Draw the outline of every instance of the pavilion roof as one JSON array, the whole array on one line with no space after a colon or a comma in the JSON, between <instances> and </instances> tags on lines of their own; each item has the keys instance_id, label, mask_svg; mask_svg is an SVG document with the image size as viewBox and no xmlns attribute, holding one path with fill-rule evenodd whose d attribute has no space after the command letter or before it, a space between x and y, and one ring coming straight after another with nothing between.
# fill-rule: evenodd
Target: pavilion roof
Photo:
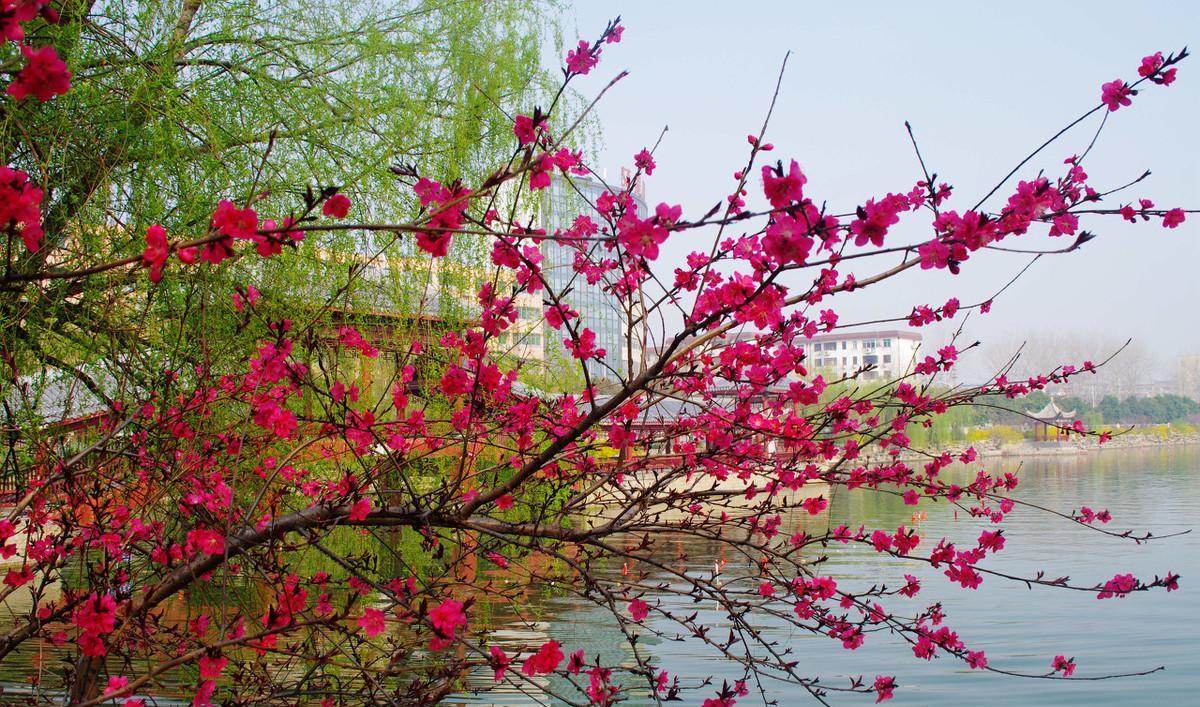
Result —
<instances>
[{"instance_id":1,"label":"pavilion roof","mask_svg":"<svg viewBox=\"0 0 1200 707\"><path fill-rule=\"evenodd\" d=\"M1028 415L1039 420L1057 420L1074 418L1076 414L1076 410L1064 411L1051 399L1040 411L1026 411Z\"/></svg>"}]
</instances>

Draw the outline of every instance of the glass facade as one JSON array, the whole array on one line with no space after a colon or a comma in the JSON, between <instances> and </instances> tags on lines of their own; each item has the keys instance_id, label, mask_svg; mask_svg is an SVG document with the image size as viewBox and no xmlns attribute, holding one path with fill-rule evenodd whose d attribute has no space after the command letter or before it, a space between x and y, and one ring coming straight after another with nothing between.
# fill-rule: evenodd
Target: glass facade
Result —
<instances>
[{"instance_id":1,"label":"glass facade","mask_svg":"<svg viewBox=\"0 0 1200 707\"><path fill-rule=\"evenodd\" d=\"M602 359L589 360L586 365L592 381L622 377L627 374L629 344L626 329L626 311L621 301L605 288L606 281L589 284L585 276L576 272L574 266L577 250L548 240L542 245L544 277L556 293L567 291L564 300L579 313L582 324L596 333L596 345L607 352ZM592 206L606 189L599 181L585 177L573 176L570 183L557 176L544 196L542 225L550 235L557 229L567 229L581 213L589 216L600 224ZM562 350L561 340L566 332L551 332L552 338L546 342L547 359L552 348ZM592 259L607 257L609 253L600 242L589 242ZM635 190L634 197L641 215L646 213L646 205ZM639 354L634 351L635 362Z\"/></svg>"}]
</instances>

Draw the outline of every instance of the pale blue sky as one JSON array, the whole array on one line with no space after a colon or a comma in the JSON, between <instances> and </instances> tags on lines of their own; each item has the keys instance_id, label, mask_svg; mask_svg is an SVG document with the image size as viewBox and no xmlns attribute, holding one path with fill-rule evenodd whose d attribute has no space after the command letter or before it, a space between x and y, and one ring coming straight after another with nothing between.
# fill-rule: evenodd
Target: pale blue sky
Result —
<instances>
[{"instance_id":1,"label":"pale blue sky","mask_svg":"<svg viewBox=\"0 0 1200 707\"><path fill-rule=\"evenodd\" d=\"M595 162L614 169L670 127L657 156L658 168L647 183L650 202L682 203L686 215L700 216L732 187L731 172L745 161L746 136L761 124L785 51L793 52L768 137L778 158L799 160L809 178L807 193L843 212L870 196L912 188L920 173L902 124L911 120L929 166L957 186L956 207L964 211L1033 147L1099 101L1100 85L1117 77L1134 78L1141 56L1157 50L1168 52L1188 44L1200 51L1200 2L973 3L863 2L579 2L574 12L577 34L591 40L618 13L627 29L621 44L607 47L600 68L577 86L594 93L621 68L631 72L599 107L607 149ZM970 334L998 346L1026 333L1066 328L1105 339L1132 336L1158 352L1167 366L1182 352L1200 352L1200 275L1200 216L1169 232L1154 224L1131 227L1111 219L1085 224L1101 236L1075 255L1042 260L990 314L973 322ZM1149 88L1113 116L1086 166L1096 188L1116 187L1150 167L1154 175L1128 195L1153 197L1159 205L1199 207L1200 57L1182 63L1176 84ZM896 314L915 303L941 304L952 293L965 302L998 288L1025 260L995 252L967 266L963 277L916 275L841 302L842 321ZM1089 122L1020 174L1031 176L1042 166L1056 171L1063 158L1085 148L1097 123ZM921 214L902 223L893 237L918 237L928 218ZM663 260L679 259L697 243L672 242Z\"/></svg>"}]
</instances>

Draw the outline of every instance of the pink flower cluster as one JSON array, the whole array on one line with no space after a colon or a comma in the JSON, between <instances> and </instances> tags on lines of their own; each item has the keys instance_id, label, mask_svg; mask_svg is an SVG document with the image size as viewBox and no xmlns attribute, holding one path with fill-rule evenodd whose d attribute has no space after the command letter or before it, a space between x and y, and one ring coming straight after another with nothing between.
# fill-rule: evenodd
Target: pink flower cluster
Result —
<instances>
[{"instance_id":1,"label":"pink flower cluster","mask_svg":"<svg viewBox=\"0 0 1200 707\"><path fill-rule=\"evenodd\" d=\"M469 202L470 190L456 183L448 187L427 178L421 178L413 187L414 193L418 196L421 206L431 210L427 224L430 230L419 232L416 237L417 246L434 257L442 257L447 254L452 238L452 233L461 228Z\"/></svg>"},{"instance_id":2,"label":"pink flower cluster","mask_svg":"<svg viewBox=\"0 0 1200 707\"><path fill-rule=\"evenodd\" d=\"M40 206L43 195L42 190L33 186L25 172L7 167L0 167L0 227L14 229L18 231L27 249L31 252L35 252L39 249L43 235Z\"/></svg>"},{"instance_id":3,"label":"pink flower cluster","mask_svg":"<svg viewBox=\"0 0 1200 707\"><path fill-rule=\"evenodd\" d=\"M17 100L21 100L31 95L35 97L41 102L47 102L56 95L63 95L69 90L71 74L67 69L66 65L58 56L54 48L49 46L35 49L27 45L22 45L21 49L27 61L26 65L18 74L16 78L7 88L7 93Z\"/></svg>"}]
</instances>

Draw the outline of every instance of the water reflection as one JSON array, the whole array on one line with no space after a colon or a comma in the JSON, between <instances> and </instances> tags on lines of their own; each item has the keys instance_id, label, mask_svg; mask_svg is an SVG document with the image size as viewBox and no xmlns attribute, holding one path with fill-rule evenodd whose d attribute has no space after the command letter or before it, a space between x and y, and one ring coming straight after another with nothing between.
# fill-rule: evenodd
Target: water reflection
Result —
<instances>
[{"instance_id":1,"label":"water reflection","mask_svg":"<svg viewBox=\"0 0 1200 707\"><path fill-rule=\"evenodd\" d=\"M892 705L1001 704L1019 700L1031 705L1120 705L1155 701L1167 704L1191 704L1200 655L1194 648L1200 597L1192 585L1200 576L1200 533L1141 545L1106 537L1044 514L1019 508L1006 521L1007 547L985 565L999 571L1029 575L1040 569L1090 585L1119 571L1148 576L1170 570L1183 574L1181 592L1141 594L1119 600L1097 601L1092 594L1023 587L988 576L978 591L962 590L924 563L895 561L883 566L871 550L854 545L830 547L822 569L842 585L897 584L905 572L921 577L925 588L917 600L891 600L889 607L914 610L941 600L951 625L971 648L986 651L992 666L1043 673L1056 653L1075 656L1083 676L1167 666L1165 673L1116 681L1069 683L1006 678L972 671L948 660L918 661L900 640L874 633L859 651L844 651L839 643L763 618L761 624L768 637L788 644L806 674L821 675L834 684L856 675L895 674L901 686ZM1167 447L1139 450L1111 450L1081 456L986 460L988 471L1019 473L1018 495L1064 512L1083 504L1112 511L1115 529L1135 528L1161 535L1200 526L1200 447ZM580 648L610 664L634 665L630 648L609 613L579 596L572 582L535 586L482 560L473 579L503 588L510 602L491 602L481 595L472 612L473 626L493 628L493 641L514 649L554 638L569 652ZM804 527L814 533L842 523L889 529L902 525L918 530L925 550L941 536L972 543L987 523L925 498L915 509L894 495L837 489L826 512L814 518L797 509L785 520L784 528ZM717 542L682 536L662 536L654 558L676 572L730 582L753 581L759 570L754 561ZM68 666L54 645L30 643L0 664L1 703L18 703L33 692L36 681L57 682ZM737 679L742 676L710 649L694 640L670 641L646 633L638 644L661 659L663 668L686 681ZM233 600L251 616L270 602L269 592L259 585L194 592L166 607L170 622L181 622ZM491 671L482 668L449 703L465 705L533 705L541 702L515 690L494 692ZM158 705L189 697L196 675L186 671L167 676L156 690ZM700 611L699 619L722 633L727 619L710 607L685 605L683 598L659 596L668 608ZM392 549L395 574L403 574L397 558L420 558L408 536L397 533L378 539ZM808 702L808 694L778 684L770 685L781 705ZM7 606L16 616L29 609L28 594L17 591ZM322 560L306 556L297 559L297 572L310 575ZM355 535L330 541L363 550L364 537ZM659 618L655 627L674 637L680 628ZM600 570L613 576L630 569L612 561ZM541 685L572 693L557 677ZM541 557L538 573L550 573L552 561ZM843 703L870 703L867 697L847 697ZM690 692L687 702L698 704L703 696ZM977 468L956 472L971 479ZM679 581L659 572L662 581Z\"/></svg>"},{"instance_id":2,"label":"water reflection","mask_svg":"<svg viewBox=\"0 0 1200 707\"><path fill-rule=\"evenodd\" d=\"M1042 569L1055 576L1069 575L1079 584L1094 584L1122 571L1148 576L1171 570L1182 573L1181 592L1136 594L1125 599L1098 601L1093 594L1018 585L988 576L978 591L963 590L924 563L896 561L884 566L870 549L852 545L831 547L823 570L845 585L896 584L905 572L919 576L925 588L916 600L891 600L890 607L917 609L939 600L947 610L948 622L971 648L986 651L993 666L1031 672L1046 672L1053 654L1075 655L1081 677L1165 666L1166 672L1114 681L1076 682L1025 680L972 671L944 658L928 663L915 659L905 642L877 633L853 653L833 641L763 619L763 628L771 637L789 643L806 674L823 675L832 685L856 675L895 674L902 687L892 705L1030 704L1063 705L1190 704L1194 696L1194 676L1200 672L1200 655L1193 649L1200 599L1192 584L1200 577L1200 533L1140 545L1104 536L1040 512L1019 508L1006 521L1007 548L984 565L1000 571L1028 575ZM1082 504L1113 513L1112 529L1134 529L1163 535L1200 526L1200 447L1163 447L1105 451L1076 456L988 460L958 474L971 479L980 466L994 472L1016 472L1022 480L1016 495L1067 513ZM989 523L925 498L915 509L894 495L837 489L827 515L813 519L794 511L787 522L819 530L842 523L892 529L900 525L916 529L926 544L945 536L972 543ZM537 596L530 599L545 620L540 629L570 648L631 665L629 650L608 613L572 596ZM712 573L715 562L729 577L755 574L754 562L716 543L677 537L661 542L659 560L690 573ZM741 675L697 641L658 643L649 636L644 640L669 672L694 681L707 677L734 680ZM500 694L458 695L457 705L521 705L538 703L516 692ZM805 692L776 684L774 696L784 705L811 701ZM727 623L718 612L700 613L719 630ZM480 687L491 685L490 673L475 676ZM656 627L674 634L677 628L660 620ZM847 697L844 703L870 702L865 698ZM500 612L493 619L502 626L505 618Z\"/></svg>"}]
</instances>

